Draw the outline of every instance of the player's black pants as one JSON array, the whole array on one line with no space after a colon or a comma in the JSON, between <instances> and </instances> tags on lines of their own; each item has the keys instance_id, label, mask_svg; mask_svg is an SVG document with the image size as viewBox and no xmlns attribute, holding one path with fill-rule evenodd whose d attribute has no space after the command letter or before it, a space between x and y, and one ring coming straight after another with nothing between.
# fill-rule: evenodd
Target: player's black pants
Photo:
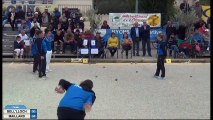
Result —
<instances>
[{"instance_id":1,"label":"player's black pants","mask_svg":"<svg viewBox=\"0 0 213 120\"><path fill-rule=\"evenodd\" d=\"M59 120L63 120L68 119L66 120L73 119L80 120L78 119L84 120L85 115L86 115L84 111L81 111L73 109L66 107L58 107L57 111L57 115Z\"/></svg>"},{"instance_id":2,"label":"player's black pants","mask_svg":"<svg viewBox=\"0 0 213 120\"><path fill-rule=\"evenodd\" d=\"M44 55L44 60L43 58L42 60L40 55L35 55L34 58L33 71L34 73L37 69L38 67L39 77L46 76L46 72L45 74L46 70L46 55Z\"/></svg>"},{"instance_id":3,"label":"player's black pants","mask_svg":"<svg viewBox=\"0 0 213 120\"><path fill-rule=\"evenodd\" d=\"M161 77L165 77L165 69L164 65L165 57L163 56L158 56L157 63L157 67L155 75L158 76L159 76L160 71L161 69Z\"/></svg>"}]
</instances>

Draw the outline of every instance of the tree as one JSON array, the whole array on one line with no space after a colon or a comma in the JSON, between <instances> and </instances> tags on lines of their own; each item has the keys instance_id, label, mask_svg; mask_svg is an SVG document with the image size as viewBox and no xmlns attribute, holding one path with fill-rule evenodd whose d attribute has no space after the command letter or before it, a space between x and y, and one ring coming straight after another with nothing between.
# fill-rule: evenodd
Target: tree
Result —
<instances>
[{"instance_id":1,"label":"tree","mask_svg":"<svg viewBox=\"0 0 213 120\"><path fill-rule=\"evenodd\" d=\"M98 10L92 9L91 9L87 11L86 14L87 17L90 22L91 31L94 32L94 30L98 28L98 27L101 23L101 19L100 15L97 15Z\"/></svg>"}]
</instances>

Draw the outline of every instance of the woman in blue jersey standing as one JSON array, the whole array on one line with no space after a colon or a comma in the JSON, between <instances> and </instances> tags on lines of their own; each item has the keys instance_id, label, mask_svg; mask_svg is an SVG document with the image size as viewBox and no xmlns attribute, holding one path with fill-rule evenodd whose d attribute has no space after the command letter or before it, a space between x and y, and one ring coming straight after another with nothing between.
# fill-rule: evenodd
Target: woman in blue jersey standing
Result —
<instances>
[{"instance_id":1,"label":"woman in blue jersey standing","mask_svg":"<svg viewBox=\"0 0 213 120\"><path fill-rule=\"evenodd\" d=\"M62 94L66 91L66 92L64 96L61 100L59 104L57 112L58 118L59 120L64 119L84 119L84 118L86 114L85 112L89 112L96 98L94 91L92 90L93 86L93 82L90 80L86 80L80 83L80 85L79 85L72 83L69 82L63 79L62 78L59 82L58 86L55 89L56 92Z\"/></svg>"}]
</instances>

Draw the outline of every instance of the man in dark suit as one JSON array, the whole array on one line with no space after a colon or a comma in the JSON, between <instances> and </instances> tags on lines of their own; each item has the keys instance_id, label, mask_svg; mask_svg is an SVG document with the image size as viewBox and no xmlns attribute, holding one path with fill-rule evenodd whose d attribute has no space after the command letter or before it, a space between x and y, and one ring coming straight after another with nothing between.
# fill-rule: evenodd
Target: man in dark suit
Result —
<instances>
[{"instance_id":1,"label":"man in dark suit","mask_svg":"<svg viewBox=\"0 0 213 120\"><path fill-rule=\"evenodd\" d=\"M140 32L141 34L140 29L138 26L138 22L135 22L134 27L131 28L131 32L130 33L133 43L133 56L135 56L135 45L136 47L136 51L137 51L136 55L139 56L139 42L141 38Z\"/></svg>"},{"instance_id":2,"label":"man in dark suit","mask_svg":"<svg viewBox=\"0 0 213 120\"><path fill-rule=\"evenodd\" d=\"M144 22L143 21L143 26L141 26L141 35L142 41L143 55L144 57L146 54L146 45L147 47L147 51L149 56L152 57L151 53L150 42L150 26L146 24L148 23Z\"/></svg>"}]
</instances>

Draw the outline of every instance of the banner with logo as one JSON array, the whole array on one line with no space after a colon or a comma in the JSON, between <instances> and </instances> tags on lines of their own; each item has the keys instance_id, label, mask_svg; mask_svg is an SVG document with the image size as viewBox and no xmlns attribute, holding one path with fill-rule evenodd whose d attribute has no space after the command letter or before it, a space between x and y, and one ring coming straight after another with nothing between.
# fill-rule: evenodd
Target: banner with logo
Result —
<instances>
[{"instance_id":1,"label":"banner with logo","mask_svg":"<svg viewBox=\"0 0 213 120\"><path fill-rule=\"evenodd\" d=\"M114 28L119 28L119 27L123 29L126 28L124 29L129 29L133 26L136 21L140 24L138 25L141 26L145 20L149 26L150 24L150 27L161 27L161 14L159 13L109 13L109 26L113 27Z\"/></svg>"},{"instance_id":2,"label":"banner with logo","mask_svg":"<svg viewBox=\"0 0 213 120\"><path fill-rule=\"evenodd\" d=\"M211 9L210 6L202 6L202 11L203 11L202 15L202 19L205 21L207 21L207 18L210 17L210 13Z\"/></svg>"},{"instance_id":3,"label":"banner with logo","mask_svg":"<svg viewBox=\"0 0 213 120\"><path fill-rule=\"evenodd\" d=\"M114 32L120 41L123 39L123 33L127 32L127 33L129 37L130 38L131 38L130 33L130 29L96 29L94 35L97 31L101 33L102 34L100 34L102 38L103 38L105 42L108 41L109 37L110 37L112 32ZM155 41L158 33L164 33L165 35L165 30L164 30L161 28L154 28L150 30L150 41Z\"/></svg>"}]
</instances>

